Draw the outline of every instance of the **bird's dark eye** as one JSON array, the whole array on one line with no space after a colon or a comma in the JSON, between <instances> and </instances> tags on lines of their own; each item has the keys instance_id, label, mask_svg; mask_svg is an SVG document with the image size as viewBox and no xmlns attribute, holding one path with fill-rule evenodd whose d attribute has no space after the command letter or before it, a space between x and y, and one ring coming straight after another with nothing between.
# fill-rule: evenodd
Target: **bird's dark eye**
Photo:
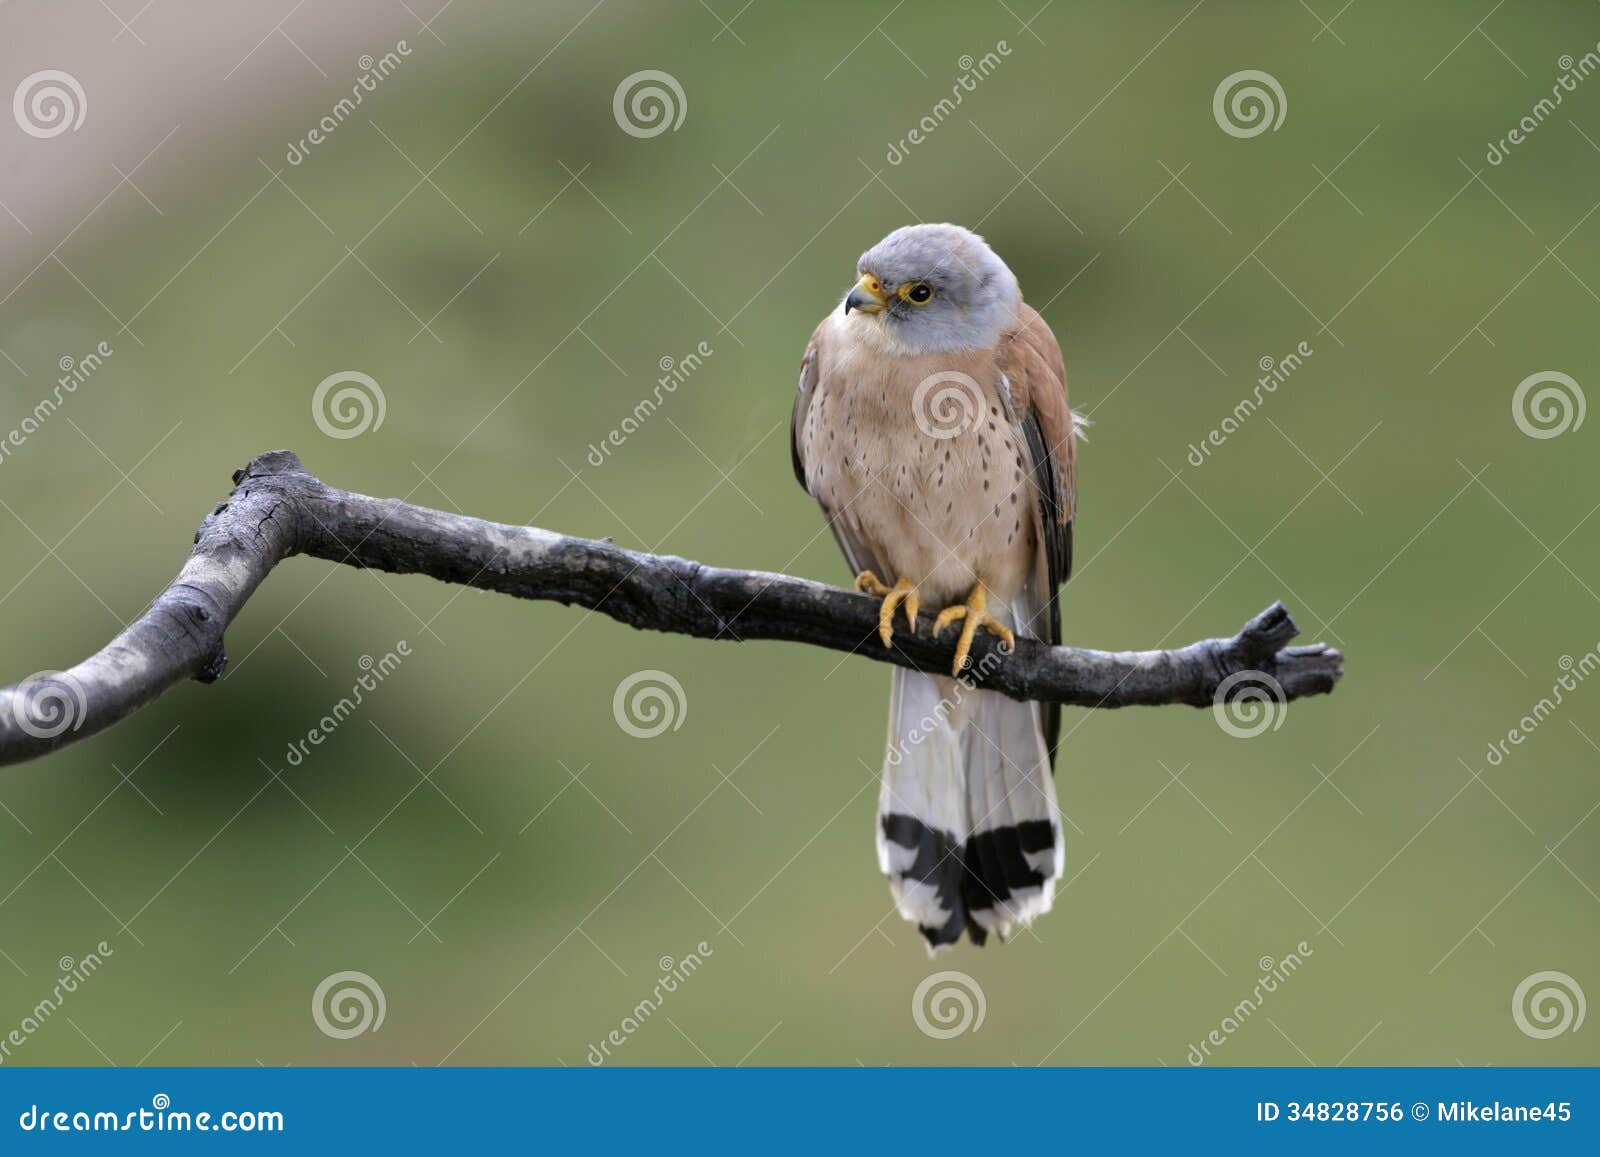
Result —
<instances>
[{"instance_id":1,"label":"bird's dark eye","mask_svg":"<svg viewBox=\"0 0 1600 1157\"><path fill-rule=\"evenodd\" d=\"M925 282L918 282L907 283L899 291L899 295L902 299L917 305L924 305L931 301L934 295L932 287Z\"/></svg>"}]
</instances>

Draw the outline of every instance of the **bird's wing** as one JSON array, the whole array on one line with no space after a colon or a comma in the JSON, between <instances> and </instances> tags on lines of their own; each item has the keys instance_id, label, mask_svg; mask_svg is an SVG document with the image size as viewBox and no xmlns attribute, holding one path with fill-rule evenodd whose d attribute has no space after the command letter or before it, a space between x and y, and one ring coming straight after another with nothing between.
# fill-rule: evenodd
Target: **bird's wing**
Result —
<instances>
[{"instance_id":1,"label":"bird's wing","mask_svg":"<svg viewBox=\"0 0 1600 1157\"><path fill-rule=\"evenodd\" d=\"M1045 588L1035 596L1044 606L1045 630L1032 632L1056 646L1062 641L1058 588L1070 576L1076 499L1076 428L1069 405L1064 365L1059 345L1047 324L1035 310L1023 304L1016 324L1002 335L996 347L996 362L1008 385L1014 420L1024 436L1039 497L1036 525L1039 532L1039 556L1036 567L1037 583ZM1043 705L1043 720L1050 756L1053 764L1059 727L1059 705Z\"/></svg>"},{"instance_id":2,"label":"bird's wing","mask_svg":"<svg viewBox=\"0 0 1600 1157\"><path fill-rule=\"evenodd\" d=\"M1017 324L1002 335L996 349L997 362L1008 383L1016 421L1026 437L1040 499L1041 544L1049 564L1051 589L1068 579L1072 560L1072 536L1076 499L1076 425L1069 406L1066 378L1060 347L1048 326L1033 308L1022 305Z\"/></svg>"},{"instance_id":3,"label":"bird's wing","mask_svg":"<svg viewBox=\"0 0 1600 1157\"><path fill-rule=\"evenodd\" d=\"M805 468L805 451L802 439L803 428L815 391L819 375L819 347L823 328L819 326L809 342L800 365L796 397L791 418L791 447L793 468L796 478L802 489L808 489Z\"/></svg>"},{"instance_id":4,"label":"bird's wing","mask_svg":"<svg viewBox=\"0 0 1600 1157\"><path fill-rule=\"evenodd\" d=\"M796 397L791 419L791 449L794 472L801 487L810 493L806 472L806 451L805 426L823 368L828 326L826 319L814 332L801 362ZM869 570L883 577L884 572L872 552L853 529L853 522L847 511L834 511L819 497L813 495L822 509L832 533L853 574Z\"/></svg>"}]
</instances>

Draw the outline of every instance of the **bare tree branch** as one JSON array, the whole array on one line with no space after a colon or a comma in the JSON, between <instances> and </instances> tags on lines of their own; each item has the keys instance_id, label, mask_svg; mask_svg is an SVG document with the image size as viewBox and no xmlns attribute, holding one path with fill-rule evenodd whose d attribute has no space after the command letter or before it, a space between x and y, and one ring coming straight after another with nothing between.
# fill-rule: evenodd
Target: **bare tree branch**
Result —
<instances>
[{"instance_id":1,"label":"bare tree branch","mask_svg":"<svg viewBox=\"0 0 1600 1157\"><path fill-rule=\"evenodd\" d=\"M225 669L224 632L262 580L281 560L298 554L401 574L413 573L521 597L581 605L635 627L716 639L773 639L807 643L938 674L950 671L956 632L935 640L925 616L914 635L902 631L888 650L876 636L877 601L848 591L785 575L709 567L676 557L645 554L531 527L506 525L334 489L307 472L293 452L263 454L234 475L235 489L202 522L191 554L176 579L136 620L104 648L65 672L39 675L0 690L0 765L22 762L102 731L185 679L213 682ZM995 643L981 635L971 658L981 686L1012 696L1089 707L1172 704L1210 706L1220 695L1233 698L1241 681L1267 686L1278 701L1331 691L1342 674L1343 655L1323 645L1288 647L1298 628L1280 602L1251 619L1238 634L1165 651L1109 652L1019 640L1016 654L990 658Z\"/></svg>"}]
</instances>

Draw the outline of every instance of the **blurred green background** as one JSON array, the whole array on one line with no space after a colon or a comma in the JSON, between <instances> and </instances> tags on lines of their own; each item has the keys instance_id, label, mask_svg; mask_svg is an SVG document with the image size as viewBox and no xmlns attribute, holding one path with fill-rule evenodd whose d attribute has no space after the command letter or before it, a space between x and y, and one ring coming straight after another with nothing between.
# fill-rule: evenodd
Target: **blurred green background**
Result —
<instances>
[{"instance_id":1,"label":"blurred green background","mask_svg":"<svg viewBox=\"0 0 1600 1157\"><path fill-rule=\"evenodd\" d=\"M1292 703L1279 729L1242 741L1188 708L1067 713L1059 770L1071 878L1049 915L1011 944L929 958L892 910L871 841L888 672L817 649L645 635L577 610L295 560L275 571L228 635L233 667L216 687L182 687L111 732L0 777L0 1036L51 992L59 963L105 940L115 953L6 1063L586 1064L585 1055L704 940L703 966L612 1054L616 1063L1176 1064L1251 993L1263 961L1309 945L1303 968L1214 1052L1214 1063L1585 1063L1600 1059L1595 1030L1531 1039L1510 1013L1520 980L1549 969L1600 995L1600 682L1584 685L1498 767L1485 754L1600 638L1600 419L1544 440L1518 432L1510 397L1529 374L1560 370L1594 393L1600 300L1600 79L1587 79L1498 166L1484 156L1600 37L1594 3L1357 3L644 3L356 3L327 12L247 4L59 5L17 1L0 10L4 92L40 68L72 72L88 100L82 129L39 140L0 120L0 434L52 392L59 361L110 343L106 364L0 464L0 629L8 679L68 665L102 644L172 578L200 518L252 454L286 446L334 485L724 564L846 579L814 504L793 484L786 441L796 365L812 326L843 294L860 251L908 220L957 220L986 234L1063 342L1074 404L1095 422L1081 456L1077 570L1063 600L1068 641L1119 649L1225 634L1281 596L1304 632L1345 649L1348 675L1332 697ZM386 996L382 1030L331 1040L310 1015L317 983L343 969L369 973ZM1246 68L1272 73L1288 101L1281 127L1244 140L1221 131L1211 101L1222 78ZM313 389L344 369L372 375L387 399L382 427L334 440L312 420ZM917 1028L912 994L937 969L960 969L984 994L982 1028L937 1040ZM613 692L640 669L667 671L684 689L677 729L639 740L614 721ZM681 127L640 139L613 118L613 92L646 68L671 73L685 94ZM1315 353L1201 467L1187 459L1275 359L1306 341ZM292 767L286 753L400 639L413 653L326 743ZM600 466L588 454L702 340L715 352ZM402 38L410 53L301 164L285 155ZM1000 41L1010 53L897 165L885 156Z\"/></svg>"}]
</instances>

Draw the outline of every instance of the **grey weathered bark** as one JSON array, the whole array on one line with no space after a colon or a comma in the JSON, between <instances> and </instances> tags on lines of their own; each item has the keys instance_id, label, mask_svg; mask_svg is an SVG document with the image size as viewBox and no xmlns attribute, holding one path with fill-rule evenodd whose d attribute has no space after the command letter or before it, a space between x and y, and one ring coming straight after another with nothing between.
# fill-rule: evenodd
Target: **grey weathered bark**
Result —
<instances>
[{"instance_id":1,"label":"grey weathered bark","mask_svg":"<svg viewBox=\"0 0 1600 1157\"><path fill-rule=\"evenodd\" d=\"M719 568L524 526L511 526L334 489L307 472L293 452L264 453L234 475L235 489L202 521L190 556L176 579L145 612L104 648L65 672L35 676L0 690L0 766L34 758L106 729L183 680L214 681L226 666L223 633L262 580L283 559L298 554L396 573L413 573L521 597L581 605L633 626L720 640L774 639L808 643L929 672L949 672L956 632L934 639L926 616L915 634L898 633L893 650L883 648L876 637L877 602L863 595L790 576ZM1219 695L1286 700L1330 691L1342 674L1343 655L1323 645L1287 647L1298 629L1280 602L1251 619L1238 634L1164 651L1112 652L1018 640L1017 652L996 663L983 661L995 642L981 635L971 655L983 686L1012 696L1089 707L1171 704L1210 706Z\"/></svg>"}]
</instances>

